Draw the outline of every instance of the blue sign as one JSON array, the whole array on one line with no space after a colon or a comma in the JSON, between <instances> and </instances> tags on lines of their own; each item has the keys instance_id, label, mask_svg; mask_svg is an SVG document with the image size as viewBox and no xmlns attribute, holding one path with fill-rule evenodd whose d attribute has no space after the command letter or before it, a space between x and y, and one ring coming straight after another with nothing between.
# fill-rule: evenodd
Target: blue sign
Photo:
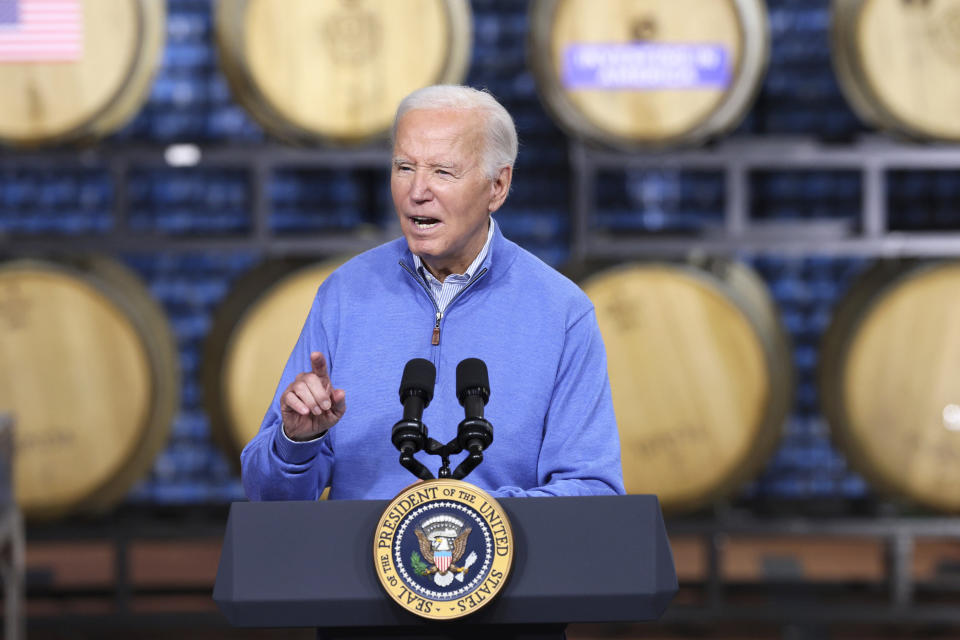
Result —
<instances>
[{"instance_id":1,"label":"blue sign","mask_svg":"<svg viewBox=\"0 0 960 640\"><path fill-rule=\"evenodd\" d=\"M641 90L727 88L731 81L730 57L726 47L720 44L646 43L623 44L585 43L568 45L564 51L562 81L565 88L575 90Z\"/></svg>"}]
</instances>

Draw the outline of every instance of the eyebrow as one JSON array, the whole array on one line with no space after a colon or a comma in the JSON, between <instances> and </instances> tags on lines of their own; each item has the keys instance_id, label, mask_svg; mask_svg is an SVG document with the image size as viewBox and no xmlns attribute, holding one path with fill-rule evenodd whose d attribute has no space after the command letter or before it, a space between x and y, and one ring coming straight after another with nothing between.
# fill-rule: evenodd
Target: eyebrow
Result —
<instances>
[{"instance_id":1,"label":"eyebrow","mask_svg":"<svg viewBox=\"0 0 960 640\"><path fill-rule=\"evenodd\" d=\"M436 168L449 169L453 170L457 169L457 165L443 162L435 162L424 165L430 168ZM392 163L395 166L402 164L417 164L403 156L400 156L393 158Z\"/></svg>"}]
</instances>

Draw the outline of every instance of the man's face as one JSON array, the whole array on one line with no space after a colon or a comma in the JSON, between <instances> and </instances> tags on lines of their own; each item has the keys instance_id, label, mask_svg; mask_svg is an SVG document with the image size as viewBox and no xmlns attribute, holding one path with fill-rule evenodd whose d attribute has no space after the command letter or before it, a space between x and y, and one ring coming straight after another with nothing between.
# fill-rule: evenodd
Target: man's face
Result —
<instances>
[{"instance_id":1,"label":"man's face","mask_svg":"<svg viewBox=\"0 0 960 640\"><path fill-rule=\"evenodd\" d=\"M398 123L391 176L391 193L402 230L411 251L420 257L437 277L441 279L452 273L463 273L485 244L489 214L500 207L509 189L511 170L505 167L494 181L486 178L482 164L482 116L474 110L440 109L424 109L408 111Z\"/></svg>"}]
</instances>

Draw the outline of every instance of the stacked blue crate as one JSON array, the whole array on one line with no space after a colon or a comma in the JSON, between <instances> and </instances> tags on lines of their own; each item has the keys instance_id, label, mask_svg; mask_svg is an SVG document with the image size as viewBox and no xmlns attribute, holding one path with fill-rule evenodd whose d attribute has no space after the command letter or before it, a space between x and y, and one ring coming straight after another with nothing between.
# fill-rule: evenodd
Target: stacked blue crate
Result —
<instances>
[{"instance_id":1,"label":"stacked blue crate","mask_svg":"<svg viewBox=\"0 0 960 640\"><path fill-rule=\"evenodd\" d=\"M21 169L0 170L0 234L41 234L45 235L84 234L99 234L109 232L113 226L112 211L115 193L107 170L89 169Z\"/></svg>"},{"instance_id":2,"label":"stacked blue crate","mask_svg":"<svg viewBox=\"0 0 960 640\"><path fill-rule=\"evenodd\" d=\"M218 170L191 168L187 169L134 169L128 175L128 226L133 231L172 235L241 233L252 229L248 172L241 170Z\"/></svg>"},{"instance_id":3,"label":"stacked blue crate","mask_svg":"<svg viewBox=\"0 0 960 640\"><path fill-rule=\"evenodd\" d=\"M395 227L399 236L399 228L395 226L396 214L392 202L392 195L390 189L390 170L388 166L381 171L373 171L369 172L366 188L366 194L372 204L370 213L380 224Z\"/></svg>"},{"instance_id":4,"label":"stacked blue crate","mask_svg":"<svg viewBox=\"0 0 960 640\"><path fill-rule=\"evenodd\" d=\"M511 195L495 218L506 235L551 265L558 266L567 261L569 256L569 171L566 139L545 112L538 97L527 59L527 39L528 27L526 3L492 0L473 1L474 47L471 67L466 81L468 85L488 89L510 112L517 127L520 144Z\"/></svg>"},{"instance_id":5,"label":"stacked blue crate","mask_svg":"<svg viewBox=\"0 0 960 640\"><path fill-rule=\"evenodd\" d=\"M783 443L763 474L744 491L745 496L767 499L864 498L874 494L861 477L849 469L843 456L830 442L829 428L819 410L816 371L821 338L833 316L834 308L869 261L851 257L784 257L758 256L752 262L768 283L795 345L794 365L797 376L795 407L784 433ZM773 45L767 78L750 118L741 128L743 133L778 135L804 134L827 139L850 140L868 129L853 113L840 92L830 61L830 23L829 0L768 0ZM863 188L859 174L848 171L762 172L751 177L752 196L751 216L757 220L826 219L857 225ZM911 203L922 202L938 189L909 173L902 186L892 175L890 211L894 229L909 224L899 210L917 212L916 207L903 207L898 194L912 189ZM933 219L933 210L943 211L947 199L939 199L910 220ZM956 175L941 184L945 195L960 185Z\"/></svg>"},{"instance_id":6,"label":"stacked blue crate","mask_svg":"<svg viewBox=\"0 0 960 640\"><path fill-rule=\"evenodd\" d=\"M745 496L768 499L861 498L873 496L873 491L860 476L849 469L843 455L831 444L828 426L819 410L816 373L820 342L837 305L869 260L850 257L786 257L757 257L752 262L767 281L794 341L797 378L795 409L786 428L782 446L763 474L743 492ZM829 1L769 0L770 16L774 45L767 79L746 132L769 134L806 134L829 139L851 139L867 130L842 98L829 58ZM862 186L858 173L847 171L806 171L802 172L765 172L752 177L753 197L751 215L757 219L840 219L855 227L861 206ZM956 204L960 189L960 176L955 172L904 172L891 172L888 188L890 224L892 230L960 229L960 212Z\"/></svg>"},{"instance_id":7,"label":"stacked blue crate","mask_svg":"<svg viewBox=\"0 0 960 640\"><path fill-rule=\"evenodd\" d=\"M866 496L867 486L860 477L848 469L845 460L832 444L828 426L820 412L817 385L817 370L821 337L831 320L836 305L868 263L864 258L810 256L806 257L785 257L773 255L753 256L749 261L768 284L770 292L780 312L782 321L792 340L794 355L792 364L796 373L794 406L784 430L781 445L764 472L744 490L743 496L762 500L836 498L857 499ZM771 201L769 213L775 218L776 205Z\"/></svg>"},{"instance_id":8,"label":"stacked blue crate","mask_svg":"<svg viewBox=\"0 0 960 640\"><path fill-rule=\"evenodd\" d=\"M767 0L771 41L768 71L753 110L737 130L743 133L779 135L807 134L829 139L847 139L865 130L843 97L831 65L830 22L830 0Z\"/></svg>"},{"instance_id":9,"label":"stacked blue crate","mask_svg":"<svg viewBox=\"0 0 960 640\"><path fill-rule=\"evenodd\" d=\"M938 171L892 171L888 176L889 183L887 207L889 212L888 225L892 231L960 231L960 171L952 170Z\"/></svg>"},{"instance_id":10,"label":"stacked blue crate","mask_svg":"<svg viewBox=\"0 0 960 640\"><path fill-rule=\"evenodd\" d=\"M223 502L242 498L242 488L221 451L212 443L208 417L201 406L199 372L203 343L214 312L225 295L230 282L255 264L257 257L243 253L212 253L183 255L167 254L128 256L128 261L142 274L165 307L179 343L182 372L182 406L172 428L169 446L159 455L148 478L131 491L129 499L134 502L167 503ZM219 67L214 43L212 3L208 0L168 0L166 46L148 101L134 119L106 143L161 143L188 142L220 144L263 142L267 137L250 116L233 100ZM244 233L252 228L250 178L245 170L190 169L136 170L129 176L129 224L132 231L171 235Z\"/></svg>"},{"instance_id":11,"label":"stacked blue crate","mask_svg":"<svg viewBox=\"0 0 960 640\"><path fill-rule=\"evenodd\" d=\"M248 252L222 253L185 253L135 254L123 257L127 264L149 283L151 294L164 306L177 341L182 378L181 408L172 425L169 444L158 456L148 477L135 487L128 498L132 502L174 504L220 502L242 499L242 489L223 453L212 444L209 418L204 411L200 375L204 342L209 332L214 314L228 292L232 282L255 265L260 257Z\"/></svg>"},{"instance_id":12,"label":"stacked blue crate","mask_svg":"<svg viewBox=\"0 0 960 640\"><path fill-rule=\"evenodd\" d=\"M280 170L273 175L268 188L270 207L270 228L278 233L352 229L364 223L365 204L362 177L356 172L345 170L333 171L311 170Z\"/></svg>"},{"instance_id":13,"label":"stacked blue crate","mask_svg":"<svg viewBox=\"0 0 960 640\"><path fill-rule=\"evenodd\" d=\"M862 193L861 188L861 174L857 171L836 171L797 170L793 171L760 171L751 174L751 217L755 220L818 220L844 222L851 230L859 223Z\"/></svg>"},{"instance_id":14,"label":"stacked blue crate","mask_svg":"<svg viewBox=\"0 0 960 640\"><path fill-rule=\"evenodd\" d=\"M150 475L131 492L129 499L134 502L175 504L240 500L244 492L221 451L211 443L209 419L203 408L199 375L204 342L214 314L233 280L254 265L258 258L249 254L196 253L127 256L127 260L147 281L154 295L165 307L178 342L183 379L181 409L172 426L169 446L158 456ZM266 138L256 122L233 100L219 68L213 43L213 15L210 0L167 0L167 45L150 96L136 118L108 142L168 143L186 141L204 143L261 142ZM130 228L135 231L173 235L242 233L252 228L249 177L246 172L191 168L141 170L132 172L128 185Z\"/></svg>"},{"instance_id":15,"label":"stacked blue crate","mask_svg":"<svg viewBox=\"0 0 960 640\"><path fill-rule=\"evenodd\" d=\"M145 278L152 292L165 308L178 342L182 372L182 405L173 425L169 445L157 458L149 476L130 493L129 501L145 503L170 503L223 502L242 498L242 488L223 455L211 442L209 419L202 406L199 374L203 344L214 312L226 293L230 283L258 260L253 254L211 253L198 254L139 254L126 257L127 262ZM210 0L168 0L166 46L148 101L134 119L106 143L168 143L186 141L204 143L258 142L265 140L263 132L232 98L218 67L213 39L212 6ZM129 224L133 231L171 235L239 233L251 229L250 190L247 172L191 168L136 170L129 176Z\"/></svg>"},{"instance_id":16,"label":"stacked blue crate","mask_svg":"<svg viewBox=\"0 0 960 640\"><path fill-rule=\"evenodd\" d=\"M210 0L167 0L168 11L165 50L149 98L137 116L112 138L119 141L175 142L179 141L212 142L257 142L265 140L264 132L243 109L233 100L219 67L214 41L212 4Z\"/></svg>"},{"instance_id":17,"label":"stacked blue crate","mask_svg":"<svg viewBox=\"0 0 960 640\"><path fill-rule=\"evenodd\" d=\"M598 174L593 201L596 205L593 223L599 228L615 233L688 233L709 231L723 225L724 175L720 172L665 170L630 170L622 171L608 170Z\"/></svg>"}]
</instances>

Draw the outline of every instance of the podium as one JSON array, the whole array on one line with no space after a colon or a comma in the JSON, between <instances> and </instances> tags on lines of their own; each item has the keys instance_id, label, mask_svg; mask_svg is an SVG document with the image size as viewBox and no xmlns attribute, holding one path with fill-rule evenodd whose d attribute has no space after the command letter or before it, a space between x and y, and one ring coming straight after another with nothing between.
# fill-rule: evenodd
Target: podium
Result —
<instances>
[{"instance_id":1,"label":"podium","mask_svg":"<svg viewBox=\"0 0 960 640\"><path fill-rule=\"evenodd\" d=\"M514 562L508 581L496 600L470 616L453 621L433 622L412 615L390 600L378 581L373 562L373 532L389 501L335 501L234 503L231 507L213 597L231 625L245 627L318 627L321 637L376 638L380 637L459 638L477 637L559 638L568 622L633 622L657 620L677 591L676 573L657 498L645 495L615 496L498 499L510 520L514 537Z\"/></svg>"}]
</instances>

